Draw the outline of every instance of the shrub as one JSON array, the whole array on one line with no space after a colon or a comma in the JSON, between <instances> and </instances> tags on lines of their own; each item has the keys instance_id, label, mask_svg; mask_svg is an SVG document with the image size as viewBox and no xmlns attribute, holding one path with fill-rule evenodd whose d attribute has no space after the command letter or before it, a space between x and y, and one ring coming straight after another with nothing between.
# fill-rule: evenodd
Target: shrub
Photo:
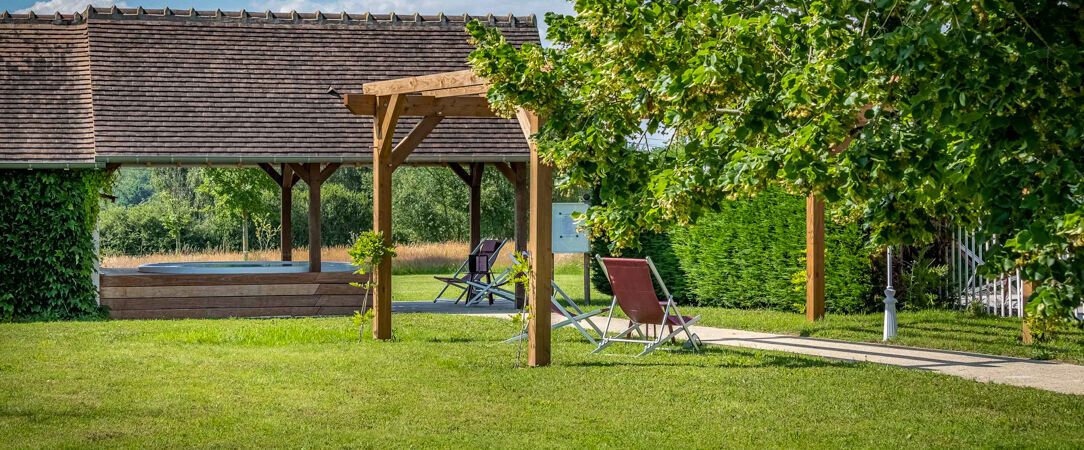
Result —
<instances>
[{"instance_id":1,"label":"shrub","mask_svg":"<svg viewBox=\"0 0 1084 450\"><path fill-rule=\"evenodd\" d=\"M108 182L103 172L91 169L74 170L0 170L0 254L0 316L1 320L45 320L75 318L97 313L96 290L91 276L96 261L93 234L99 210L99 191Z\"/></svg>"},{"instance_id":2,"label":"shrub","mask_svg":"<svg viewBox=\"0 0 1084 450\"><path fill-rule=\"evenodd\" d=\"M705 215L696 224L661 235L652 234L639 236L639 249L619 251L621 256L640 257L647 253L655 261L668 287L677 299L691 301L699 305L739 308L758 308L788 311L803 311L805 301L805 200L773 189L752 198L723 202L716 212ZM878 301L873 298L869 251L865 246L865 236L856 224L842 225L829 222L826 226L826 307L830 312L853 313L870 311L878 307ZM593 282L599 290L609 293L609 285L595 263ZM604 255L609 254L607 242L595 239L592 243L592 251Z\"/></svg>"},{"instance_id":3,"label":"shrub","mask_svg":"<svg viewBox=\"0 0 1084 450\"><path fill-rule=\"evenodd\" d=\"M778 190L770 190L751 198L724 202L717 212L704 216L694 225L674 232L675 247L688 276L687 287L689 297L699 305L741 308L759 308L789 311L803 311L805 302L805 203L803 199ZM840 225L830 221L826 226L826 309L831 312L848 313L866 312L875 309L878 303L871 297L870 253L865 247L864 235L856 224Z\"/></svg>"}]
</instances>

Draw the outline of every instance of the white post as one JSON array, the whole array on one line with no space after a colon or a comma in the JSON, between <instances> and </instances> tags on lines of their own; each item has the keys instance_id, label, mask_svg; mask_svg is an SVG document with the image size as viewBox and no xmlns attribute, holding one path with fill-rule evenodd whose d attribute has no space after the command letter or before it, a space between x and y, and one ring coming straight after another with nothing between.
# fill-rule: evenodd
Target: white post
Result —
<instances>
[{"instance_id":1,"label":"white post","mask_svg":"<svg viewBox=\"0 0 1084 450\"><path fill-rule=\"evenodd\" d=\"M887 250L887 286L885 290L885 310L883 330L883 340L886 341L897 336L897 315L895 293L892 282L892 250L890 246Z\"/></svg>"}]
</instances>

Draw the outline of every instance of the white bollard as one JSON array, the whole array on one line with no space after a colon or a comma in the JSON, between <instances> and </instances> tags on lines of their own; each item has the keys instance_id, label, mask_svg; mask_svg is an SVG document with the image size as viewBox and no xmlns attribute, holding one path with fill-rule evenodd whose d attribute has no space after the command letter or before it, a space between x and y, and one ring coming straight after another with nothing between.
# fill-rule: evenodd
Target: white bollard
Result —
<instances>
[{"instance_id":1,"label":"white bollard","mask_svg":"<svg viewBox=\"0 0 1084 450\"><path fill-rule=\"evenodd\" d=\"M892 283L892 250L890 246L887 250L887 286L885 290L885 311L883 329L883 341L886 341L897 336L897 315L895 293Z\"/></svg>"}]
</instances>

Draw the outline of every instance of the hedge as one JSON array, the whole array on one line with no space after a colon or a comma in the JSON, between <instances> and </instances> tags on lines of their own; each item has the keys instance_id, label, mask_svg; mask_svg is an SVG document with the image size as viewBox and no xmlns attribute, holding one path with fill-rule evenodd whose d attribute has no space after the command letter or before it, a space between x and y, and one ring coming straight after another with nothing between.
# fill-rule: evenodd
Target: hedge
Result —
<instances>
[{"instance_id":1,"label":"hedge","mask_svg":"<svg viewBox=\"0 0 1084 450\"><path fill-rule=\"evenodd\" d=\"M93 236L99 205L99 191L107 179L102 171L90 169L75 170L0 170L0 230L0 307L0 320L48 320L76 318L98 313L96 290L91 277L95 263Z\"/></svg>"},{"instance_id":2,"label":"hedge","mask_svg":"<svg viewBox=\"0 0 1084 450\"><path fill-rule=\"evenodd\" d=\"M704 306L769 309L787 311L804 311L805 279L805 199L773 190L751 198L722 203L716 212L704 216L695 225L673 230L667 235L641 235L639 249L618 251L622 256L639 257L646 254L655 260L665 281L677 300ZM870 259L872 254L865 248L865 237L859 226L854 224L841 225L829 221L826 227L826 308L829 312L844 313L871 312L881 304L873 297ZM599 290L609 291L608 283L600 274L592 280ZM593 250L606 255L607 245L595 241Z\"/></svg>"}]
</instances>

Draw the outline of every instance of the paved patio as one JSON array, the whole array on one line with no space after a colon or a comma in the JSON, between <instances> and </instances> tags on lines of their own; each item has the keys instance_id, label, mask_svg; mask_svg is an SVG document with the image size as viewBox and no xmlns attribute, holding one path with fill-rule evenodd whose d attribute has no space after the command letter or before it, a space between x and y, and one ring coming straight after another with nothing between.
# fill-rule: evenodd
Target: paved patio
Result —
<instances>
[{"instance_id":1,"label":"paved patio","mask_svg":"<svg viewBox=\"0 0 1084 450\"><path fill-rule=\"evenodd\" d=\"M1084 366L1061 363L982 354L835 340L710 327L694 326L693 330L705 344L747 348L795 353L847 361L860 361L892 365L906 368L926 370L980 381L1034 388L1069 394L1084 395ZM518 311L508 302L467 307L461 304L422 302L395 302L392 309L393 313L427 313L471 315L507 319ZM593 320L602 328L605 324L605 317L597 317ZM623 320L616 328L627 326ZM554 315L553 320L558 320L562 316Z\"/></svg>"}]
</instances>

